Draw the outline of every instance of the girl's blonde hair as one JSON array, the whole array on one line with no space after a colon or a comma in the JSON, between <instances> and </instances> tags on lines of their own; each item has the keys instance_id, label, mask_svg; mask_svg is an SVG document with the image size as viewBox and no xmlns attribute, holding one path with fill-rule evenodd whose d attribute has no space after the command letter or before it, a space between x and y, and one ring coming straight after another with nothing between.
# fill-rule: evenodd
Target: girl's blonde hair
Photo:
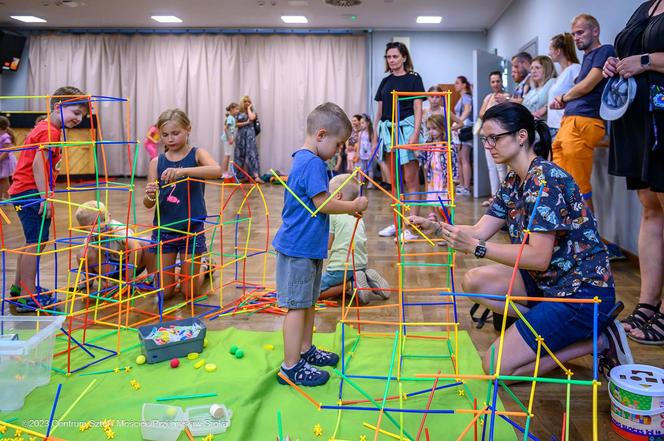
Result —
<instances>
[{"instance_id":1,"label":"girl's blonde hair","mask_svg":"<svg viewBox=\"0 0 664 441\"><path fill-rule=\"evenodd\" d=\"M247 109L249 104L251 101L250 97L246 95L242 97L241 97L239 105L240 109L240 112L245 113L247 113Z\"/></svg>"},{"instance_id":2,"label":"girl's blonde hair","mask_svg":"<svg viewBox=\"0 0 664 441\"><path fill-rule=\"evenodd\" d=\"M533 62L537 62L543 67L544 73L544 77L542 85L546 84L551 78L557 77L557 73L553 62L551 58L547 56L538 56L532 59L531 67Z\"/></svg>"},{"instance_id":3,"label":"girl's blonde hair","mask_svg":"<svg viewBox=\"0 0 664 441\"><path fill-rule=\"evenodd\" d=\"M428 129L430 127L439 131L442 135L443 139L445 139L447 130L446 127L446 122L445 117L441 114L432 114L427 120L426 124Z\"/></svg>"},{"instance_id":4,"label":"girl's blonde hair","mask_svg":"<svg viewBox=\"0 0 664 441\"><path fill-rule=\"evenodd\" d=\"M191 123L186 113L180 109L175 108L173 109L167 109L161 113L156 124L157 128L160 129L168 122L174 122L186 129L191 129Z\"/></svg>"},{"instance_id":5,"label":"girl's blonde hair","mask_svg":"<svg viewBox=\"0 0 664 441\"><path fill-rule=\"evenodd\" d=\"M109 221L110 219L108 211L105 205L101 202L94 200L90 200L80 205L75 212L75 216L80 226L88 226L95 225L97 221L105 223Z\"/></svg>"}]
</instances>

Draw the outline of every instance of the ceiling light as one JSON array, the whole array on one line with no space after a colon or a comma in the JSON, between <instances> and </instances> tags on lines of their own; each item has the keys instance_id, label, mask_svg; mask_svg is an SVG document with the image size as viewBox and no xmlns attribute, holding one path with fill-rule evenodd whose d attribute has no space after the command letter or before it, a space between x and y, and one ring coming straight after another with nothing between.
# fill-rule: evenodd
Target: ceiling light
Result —
<instances>
[{"instance_id":1,"label":"ceiling light","mask_svg":"<svg viewBox=\"0 0 664 441\"><path fill-rule=\"evenodd\" d=\"M32 16L11 16L11 18L22 22L29 23L45 23L46 21L47 20L38 17Z\"/></svg>"},{"instance_id":2,"label":"ceiling light","mask_svg":"<svg viewBox=\"0 0 664 441\"><path fill-rule=\"evenodd\" d=\"M418 16L417 19L417 23L420 24L437 24L441 23L443 17L439 16Z\"/></svg>"},{"instance_id":3,"label":"ceiling light","mask_svg":"<svg viewBox=\"0 0 664 441\"><path fill-rule=\"evenodd\" d=\"M175 16L169 15L162 16L158 16L154 15L156 16L151 16L152 19L158 22L163 23L182 23L182 19L179 18Z\"/></svg>"},{"instance_id":4,"label":"ceiling light","mask_svg":"<svg viewBox=\"0 0 664 441\"><path fill-rule=\"evenodd\" d=\"M284 23L293 24L304 24L308 23L308 19L304 16L289 16L283 15L285 16L281 16L281 18Z\"/></svg>"}]
</instances>

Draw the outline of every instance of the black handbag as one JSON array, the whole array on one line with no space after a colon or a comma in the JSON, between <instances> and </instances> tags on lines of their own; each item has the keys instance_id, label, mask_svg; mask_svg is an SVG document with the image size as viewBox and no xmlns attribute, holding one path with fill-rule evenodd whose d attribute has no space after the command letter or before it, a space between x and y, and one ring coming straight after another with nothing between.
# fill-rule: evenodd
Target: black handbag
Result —
<instances>
[{"instance_id":1,"label":"black handbag","mask_svg":"<svg viewBox=\"0 0 664 441\"><path fill-rule=\"evenodd\" d=\"M261 130L261 125L259 120L257 116L256 115L256 119L253 121L255 133L256 137L257 136L260 134Z\"/></svg>"},{"instance_id":2,"label":"black handbag","mask_svg":"<svg viewBox=\"0 0 664 441\"><path fill-rule=\"evenodd\" d=\"M460 129L459 134L459 140L462 142L469 142L473 140L473 127L471 126L467 126L469 127L464 127Z\"/></svg>"}]
</instances>

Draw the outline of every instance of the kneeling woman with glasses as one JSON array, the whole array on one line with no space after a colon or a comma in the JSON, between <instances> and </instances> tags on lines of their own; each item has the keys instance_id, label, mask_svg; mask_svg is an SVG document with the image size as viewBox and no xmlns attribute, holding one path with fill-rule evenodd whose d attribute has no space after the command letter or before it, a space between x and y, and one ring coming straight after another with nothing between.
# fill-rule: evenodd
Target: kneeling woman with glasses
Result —
<instances>
[{"instance_id":1,"label":"kneeling woman with glasses","mask_svg":"<svg viewBox=\"0 0 664 441\"><path fill-rule=\"evenodd\" d=\"M475 225L464 226L433 222L416 216L410 219L426 233L441 235L452 249L496 262L469 270L463 280L463 292L500 295L507 294L515 264L520 253L519 268L513 284L512 296L581 299L599 298L598 349L603 373L619 364L633 362L622 326L614 320L617 312L613 277L609 265L607 250L601 241L593 214L585 207L577 185L571 176L558 166L546 160L551 151L551 138L547 125L542 121L535 121L531 113L522 105L508 102L491 107L484 115L480 139L497 164L509 164L510 170L485 214ZM561 362L593 353L593 303L580 303L527 301L515 303L527 321ZM536 337L522 320L517 320L505 333L504 344L508 351L501 361L501 375L533 375L538 343ZM557 365L542 346L539 375L553 370ZM504 313L505 301L483 298L470 298L499 313ZM488 242L505 224L508 228L511 244ZM485 372L496 363L489 350L484 359ZM520 246L530 224L530 233L522 252ZM510 307L507 315L517 318L516 312ZM499 339L495 339L495 355L497 359Z\"/></svg>"}]
</instances>

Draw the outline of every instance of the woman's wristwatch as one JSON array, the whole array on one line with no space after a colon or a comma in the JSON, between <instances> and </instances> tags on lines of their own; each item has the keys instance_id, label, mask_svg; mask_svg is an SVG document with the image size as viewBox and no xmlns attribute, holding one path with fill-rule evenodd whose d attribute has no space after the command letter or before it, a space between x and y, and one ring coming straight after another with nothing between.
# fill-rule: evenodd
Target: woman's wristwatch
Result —
<instances>
[{"instance_id":1,"label":"woman's wristwatch","mask_svg":"<svg viewBox=\"0 0 664 441\"><path fill-rule=\"evenodd\" d=\"M486 255L487 250L486 246L486 242L483 240L479 240L479 242L475 249L474 254L475 258L484 258Z\"/></svg>"}]
</instances>

